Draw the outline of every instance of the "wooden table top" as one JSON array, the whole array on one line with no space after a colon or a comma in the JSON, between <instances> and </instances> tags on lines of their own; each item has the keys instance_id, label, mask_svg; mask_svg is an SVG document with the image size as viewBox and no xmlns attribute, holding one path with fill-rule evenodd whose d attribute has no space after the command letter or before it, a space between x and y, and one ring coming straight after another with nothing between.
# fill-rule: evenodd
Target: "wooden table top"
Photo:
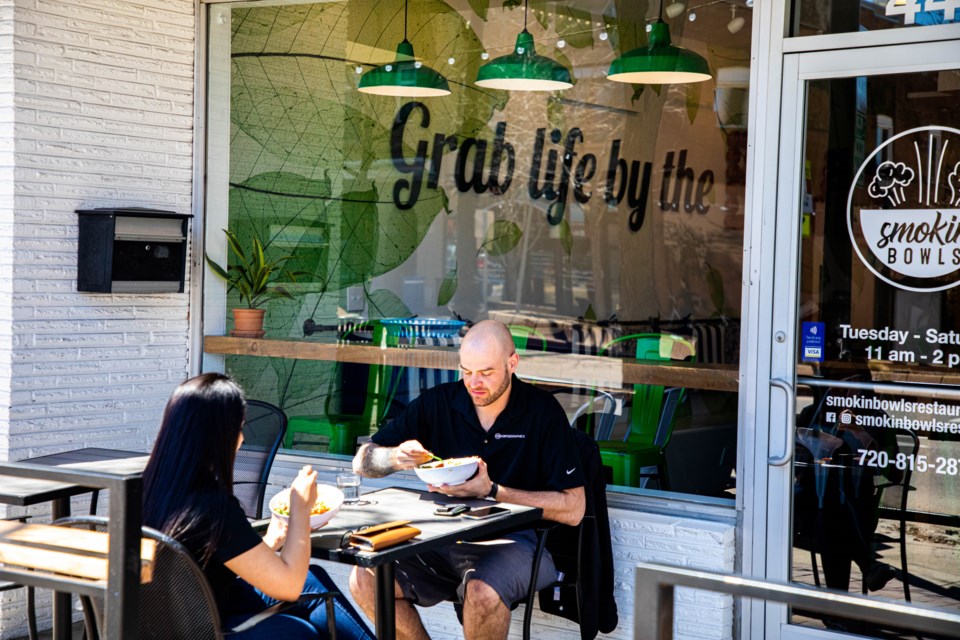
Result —
<instances>
[{"instance_id":1,"label":"wooden table top","mask_svg":"<svg viewBox=\"0 0 960 640\"><path fill-rule=\"evenodd\" d=\"M643 363L629 358L618 358L573 354L546 353L537 351L522 351L517 375L527 380L610 389L622 389L625 385L644 384L734 392L739 390L739 365L674 362ZM457 348L428 346L402 347L384 347L319 340L255 339L224 336L204 336L204 353L329 361L453 370L460 368Z\"/></svg>"}]
</instances>

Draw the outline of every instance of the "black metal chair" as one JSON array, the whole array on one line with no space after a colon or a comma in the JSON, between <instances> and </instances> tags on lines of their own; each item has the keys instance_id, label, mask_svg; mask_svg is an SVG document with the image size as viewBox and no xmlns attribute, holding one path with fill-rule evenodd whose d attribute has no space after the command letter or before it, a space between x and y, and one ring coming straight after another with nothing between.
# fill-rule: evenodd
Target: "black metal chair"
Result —
<instances>
[{"instance_id":1,"label":"black metal chair","mask_svg":"<svg viewBox=\"0 0 960 640\"><path fill-rule=\"evenodd\" d=\"M908 463L901 477L893 480L877 475L875 486L878 493L880 510L894 516L898 523L898 534L896 538L875 531L871 540L874 550L885 548L892 543L900 545L900 578L903 586L905 601L911 601L907 554L906 525L908 494L915 489L910 484L912 471ZM898 454L903 454L905 460L915 460L919 449L919 438L915 432L910 429L893 429L896 442L895 448L891 453L891 459L896 461Z\"/></svg>"},{"instance_id":2,"label":"black metal chair","mask_svg":"<svg viewBox=\"0 0 960 640\"><path fill-rule=\"evenodd\" d=\"M592 436L582 431L573 429L585 477L586 509L582 521L575 527L558 524L539 529L539 542L531 577L538 575L540 558L544 549L549 550L559 575L557 581L538 592L534 591L533 579L525 604L523 634L524 640L529 640L532 617L534 592L539 594L539 606L542 611L571 620L579 625L582 640L593 640L598 632L611 633L618 625L618 616L614 593L612 545L606 499L606 485L599 446Z\"/></svg>"},{"instance_id":3,"label":"black metal chair","mask_svg":"<svg viewBox=\"0 0 960 640\"><path fill-rule=\"evenodd\" d=\"M287 428L287 417L281 409L267 402L256 400L248 400L246 421L243 426L244 441L237 454L234 466L234 492L249 519L258 519L262 516L264 497L270 470Z\"/></svg>"},{"instance_id":4,"label":"black metal chair","mask_svg":"<svg viewBox=\"0 0 960 640\"><path fill-rule=\"evenodd\" d=\"M157 548L152 579L141 584L139 601L138 636L141 640L217 640L230 638L232 634L247 630L289 607L322 598L326 601L329 637L335 640L334 597L340 594L336 592L305 596L295 603L282 602L267 609L234 628L224 630L214 595L205 575L190 553L176 540L152 528L142 527L142 538L157 541ZM83 596L82 601L86 638L99 638L103 623L103 606L101 601ZM107 531L107 518L86 516L58 519L57 525L101 531Z\"/></svg>"},{"instance_id":5,"label":"black metal chair","mask_svg":"<svg viewBox=\"0 0 960 640\"><path fill-rule=\"evenodd\" d=\"M893 463L901 453L906 461L915 459L919 449L919 437L910 429L892 428L884 430L881 435L886 436L877 446L892 461L883 472L869 473L861 471L848 472L845 481L835 486L829 475L825 481L825 494L836 492L847 499L841 501L846 509L841 512L855 514L847 520L838 520L840 529L860 532L864 552L856 556L862 574L861 591L864 595L881 588L896 574L890 567L878 561L880 551L889 548L891 544L899 544L900 567L898 576L902 583L905 601L911 601L907 553L906 526L909 493L915 489L910 484L912 472L908 463L900 472ZM822 535L817 527L799 526L795 523L794 546L809 550L814 583L817 587L821 586L817 554L825 552L824 546L837 541L828 534ZM898 535L894 537L875 531L880 517L898 522ZM798 445L798 456L803 458L805 448ZM805 517L796 521L803 525ZM838 440L837 436L826 436Z\"/></svg>"}]
</instances>

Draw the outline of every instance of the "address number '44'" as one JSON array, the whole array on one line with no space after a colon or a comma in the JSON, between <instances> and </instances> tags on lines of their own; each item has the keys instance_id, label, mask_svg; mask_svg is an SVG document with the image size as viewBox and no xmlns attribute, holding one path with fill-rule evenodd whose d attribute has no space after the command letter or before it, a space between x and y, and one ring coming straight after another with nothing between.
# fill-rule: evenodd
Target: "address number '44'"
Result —
<instances>
[{"instance_id":1,"label":"address number '44'","mask_svg":"<svg viewBox=\"0 0 960 640\"><path fill-rule=\"evenodd\" d=\"M915 15L920 12L943 11L945 22L955 21L956 12L960 9L960 0L888 0L884 11L887 16L903 15L905 25L915 24Z\"/></svg>"}]
</instances>

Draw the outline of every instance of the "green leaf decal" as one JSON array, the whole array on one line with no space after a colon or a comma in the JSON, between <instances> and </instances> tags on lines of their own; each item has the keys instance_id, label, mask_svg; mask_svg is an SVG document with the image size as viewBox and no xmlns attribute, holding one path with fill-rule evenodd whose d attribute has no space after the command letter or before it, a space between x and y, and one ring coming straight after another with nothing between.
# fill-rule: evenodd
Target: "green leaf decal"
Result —
<instances>
[{"instance_id":1,"label":"green leaf decal","mask_svg":"<svg viewBox=\"0 0 960 640\"><path fill-rule=\"evenodd\" d=\"M698 112L700 105L700 101L703 83L697 82L686 84L686 108L688 117L690 124L693 124Z\"/></svg>"},{"instance_id":2,"label":"green leaf decal","mask_svg":"<svg viewBox=\"0 0 960 640\"><path fill-rule=\"evenodd\" d=\"M540 25L542 29L547 30L549 29L549 22L550 12L546 11L536 11L532 13L532 17L534 17Z\"/></svg>"},{"instance_id":3,"label":"green leaf decal","mask_svg":"<svg viewBox=\"0 0 960 640\"><path fill-rule=\"evenodd\" d=\"M706 265L707 269L706 278L710 297L715 309L715 312L719 313L723 310L725 299L724 287L722 277L719 271L707 262Z\"/></svg>"},{"instance_id":4,"label":"green leaf decal","mask_svg":"<svg viewBox=\"0 0 960 640\"><path fill-rule=\"evenodd\" d=\"M556 32L565 39L570 46L577 48L593 47L594 42L592 24L592 14L588 11L563 5L559 5L556 9Z\"/></svg>"},{"instance_id":5,"label":"green leaf decal","mask_svg":"<svg viewBox=\"0 0 960 640\"><path fill-rule=\"evenodd\" d=\"M484 22L487 18L487 14L489 7L489 0L468 0L469 4L473 10Z\"/></svg>"},{"instance_id":6,"label":"green leaf decal","mask_svg":"<svg viewBox=\"0 0 960 640\"><path fill-rule=\"evenodd\" d=\"M376 204L377 194L375 189L367 192L353 192L345 194L345 200L342 204L342 226L340 242L341 261L349 280L349 284L353 284L358 278L362 280L374 274L380 240L378 212Z\"/></svg>"},{"instance_id":7,"label":"green leaf decal","mask_svg":"<svg viewBox=\"0 0 960 640\"><path fill-rule=\"evenodd\" d=\"M396 294L389 290L383 289L378 289L369 293L367 297L371 318L408 318L414 316L410 310Z\"/></svg>"},{"instance_id":8,"label":"green leaf decal","mask_svg":"<svg viewBox=\"0 0 960 640\"><path fill-rule=\"evenodd\" d=\"M572 249L574 240L571 228L568 220L564 217L559 226L561 244L565 252L568 257L572 255Z\"/></svg>"},{"instance_id":9,"label":"green leaf decal","mask_svg":"<svg viewBox=\"0 0 960 640\"><path fill-rule=\"evenodd\" d=\"M547 123L550 128L555 128L563 130L566 128L564 124L564 117L565 107L559 98L550 98L547 103Z\"/></svg>"},{"instance_id":10,"label":"green leaf decal","mask_svg":"<svg viewBox=\"0 0 960 640\"><path fill-rule=\"evenodd\" d=\"M438 295L437 302L437 306L444 306L450 302L458 287L458 281L457 268L454 268L445 275L441 284Z\"/></svg>"},{"instance_id":11,"label":"green leaf decal","mask_svg":"<svg viewBox=\"0 0 960 640\"><path fill-rule=\"evenodd\" d=\"M516 247L522 237L523 232L517 224L511 221L505 220L497 220L488 227L481 249L486 249L487 253L492 256L499 256L507 253Z\"/></svg>"},{"instance_id":12,"label":"green leaf decal","mask_svg":"<svg viewBox=\"0 0 960 640\"><path fill-rule=\"evenodd\" d=\"M443 209L446 214L452 214L453 212L450 207L449 198L445 190L441 186L439 189Z\"/></svg>"}]
</instances>

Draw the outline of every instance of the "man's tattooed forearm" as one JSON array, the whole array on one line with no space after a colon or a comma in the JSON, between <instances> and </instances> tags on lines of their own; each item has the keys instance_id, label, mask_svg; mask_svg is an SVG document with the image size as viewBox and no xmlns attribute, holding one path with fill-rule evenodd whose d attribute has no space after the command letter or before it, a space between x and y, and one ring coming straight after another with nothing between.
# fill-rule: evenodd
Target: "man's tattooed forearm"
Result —
<instances>
[{"instance_id":1,"label":"man's tattooed forearm","mask_svg":"<svg viewBox=\"0 0 960 640\"><path fill-rule=\"evenodd\" d=\"M368 442L363 453L363 468L367 476L372 477L383 477L395 472L392 448L379 446Z\"/></svg>"}]
</instances>

